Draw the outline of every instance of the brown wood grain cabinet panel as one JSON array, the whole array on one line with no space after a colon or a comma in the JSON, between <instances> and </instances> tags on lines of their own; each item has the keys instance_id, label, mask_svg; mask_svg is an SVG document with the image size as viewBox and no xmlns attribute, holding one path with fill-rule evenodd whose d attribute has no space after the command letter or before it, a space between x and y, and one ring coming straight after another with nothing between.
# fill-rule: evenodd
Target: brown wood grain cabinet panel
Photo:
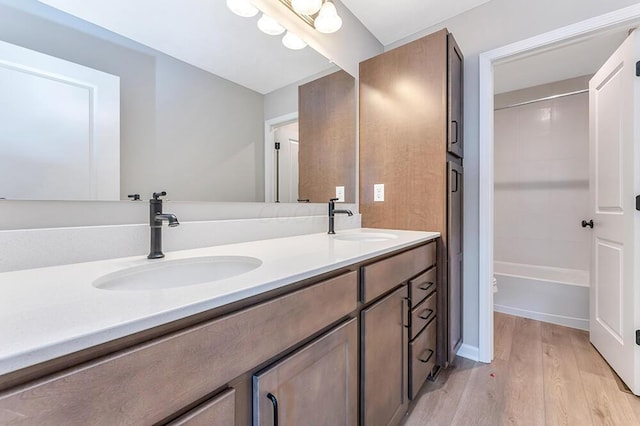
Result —
<instances>
[{"instance_id":1,"label":"brown wood grain cabinet panel","mask_svg":"<svg viewBox=\"0 0 640 426\"><path fill-rule=\"evenodd\" d=\"M413 399L417 394L431 372L436 363L436 319L434 319L418 336L410 345L409 352L410 360L410 398Z\"/></svg>"},{"instance_id":2,"label":"brown wood grain cabinet panel","mask_svg":"<svg viewBox=\"0 0 640 426\"><path fill-rule=\"evenodd\" d=\"M449 178L454 181L449 187L448 218L447 223L449 232L448 257L447 297L448 301L448 349L450 362L452 359L451 354L455 354L462 343L463 297L463 235L462 231L463 219L463 168L454 162L448 162Z\"/></svg>"},{"instance_id":3,"label":"brown wood grain cabinet panel","mask_svg":"<svg viewBox=\"0 0 640 426\"><path fill-rule=\"evenodd\" d=\"M326 202L336 194L336 186L345 186L345 202L356 203L356 110L355 79L344 71L339 71L300 86L299 93L299 198L308 199L312 202Z\"/></svg>"},{"instance_id":4,"label":"brown wood grain cabinet panel","mask_svg":"<svg viewBox=\"0 0 640 426\"><path fill-rule=\"evenodd\" d=\"M414 339L424 328L427 324L435 318L437 313L436 300L437 300L435 291L421 303L413 308L411 312L410 339Z\"/></svg>"},{"instance_id":5,"label":"brown wood grain cabinet panel","mask_svg":"<svg viewBox=\"0 0 640 426\"><path fill-rule=\"evenodd\" d=\"M405 285L368 308L363 310L361 314L362 352L362 417L364 425L397 425L403 417L408 407L407 390L408 375L407 362L407 335L405 325L407 314L407 309L406 305L407 289Z\"/></svg>"},{"instance_id":6,"label":"brown wood grain cabinet panel","mask_svg":"<svg viewBox=\"0 0 640 426\"><path fill-rule=\"evenodd\" d=\"M446 198L446 167L444 160L446 153L447 117L447 31L443 30L384 53L360 64L360 188L360 209L363 227L419 230L445 232ZM385 184L385 202L373 202L373 184Z\"/></svg>"},{"instance_id":7,"label":"brown wood grain cabinet panel","mask_svg":"<svg viewBox=\"0 0 640 426\"><path fill-rule=\"evenodd\" d=\"M213 425L222 426L235 426L235 389L229 389L218 396L196 408L172 422L167 426L209 426Z\"/></svg>"},{"instance_id":8,"label":"brown wood grain cabinet panel","mask_svg":"<svg viewBox=\"0 0 640 426\"><path fill-rule=\"evenodd\" d=\"M305 347L254 377L254 425L270 426L275 423L275 412L272 400L266 396L270 394L277 402L278 425L283 426L313 425L350 426L357 426L358 378L358 332L357 319L353 319L329 332Z\"/></svg>"},{"instance_id":9,"label":"brown wood grain cabinet panel","mask_svg":"<svg viewBox=\"0 0 640 426\"><path fill-rule=\"evenodd\" d=\"M106 418L110 424L125 425L132 424L137 425L158 422L198 400L252 368L261 364L355 310L357 306L357 275L354 271L233 314L170 335L49 377L31 384L0 394L0 424L81 425L104 424Z\"/></svg>"},{"instance_id":10,"label":"brown wood grain cabinet panel","mask_svg":"<svg viewBox=\"0 0 640 426\"><path fill-rule=\"evenodd\" d=\"M449 223L451 215L462 217L462 203L451 205L448 161L462 166L464 129L463 124L463 98L464 58L452 35L444 29L360 63L359 97L360 209L363 227L408 229L440 232L442 238L437 251L440 264L438 281L439 343L438 363L444 367L455 358L455 350L461 342L462 284L459 268L462 261L461 246L454 256L450 254L448 245L462 240L462 227L452 228ZM373 184L385 184L385 201L373 202ZM451 242L449 233L460 230ZM462 174L456 174L458 184L462 185ZM452 278L456 280L451 290L449 282Z\"/></svg>"},{"instance_id":11,"label":"brown wood grain cabinet panel","mask_svg":"<svg viewBox=\"0 0 640 426\"><path fill-rule=\"evenodd\" d=\"M447 34L448 54L448 77L449 81L448 88L448 97L449 129L447 143L449 152L461 158L463 157L464 145L463 120L463 98L464 82L463 55L452 34Z\"/></svg>"},{"instance_id":12,"label":"brown wood grain cabinet panel","mask_svg":"<svg viewBox=\"0 0 640 426\"><path fill-rule=\"evenodd\" d=\"M435 257L436 243L432 242L405 252L374 263L363 267L362 269L363 279L362 298L365 303L371 301L418 274L433 263L435 263Z\"/></svg>"},{"instance_id":13,"label":"brown wood grain cabinet panel","mask_svg":"<svg viewBox=\"0 0 640 426\"><path fill-rule=\"evenodd\" d=\"M437 288L438 277L437 273L438 267L432 267L431 269L409 281L409 297L411 302L411 306L414 307L419 304Z\"/></svg>"}]
</instances>

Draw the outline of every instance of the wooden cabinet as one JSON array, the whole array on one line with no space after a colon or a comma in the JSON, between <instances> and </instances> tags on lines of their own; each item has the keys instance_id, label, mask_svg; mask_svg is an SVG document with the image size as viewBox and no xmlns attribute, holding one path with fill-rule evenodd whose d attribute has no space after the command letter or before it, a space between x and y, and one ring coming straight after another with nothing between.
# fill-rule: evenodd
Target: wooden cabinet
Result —
<instances>
[{"instance_id":1,"label":"wooden cabinet","mask_svg":"<svg viewBox=\"0 0 640 426\"><path fill-rule=\"evenodd\" d=\"M356 94L355 79L346 72L342 70L299 86L299 153L299 181L298 198L307 199L311 202L326 202L336 194L336 186L343 186L345 191L345 202L356 203Z\"/></svg>"},{"instance_id":2,"label":"wooden cabinet","mask_svg":"<svg viewBox=\"0 0 640 426\"><path fill-rule=\"evenodd\" d=\"M437 243L432 241L351 266L346 271L293 284L295 290L280 289L220 312L213 311L186 324L182 322L169 332L164 328L123 343L112 352L79 364L75 355L61 361L66 366L57 372L0 392L0 424L75 425L139 425L144 424L244 426L252 422L257 425L275 425L276 406L278 425L397 425L406 413L410 396L419 390L433 365L433 358L427 356L437 347L431 332L440 314L435 305Z\"/></svg>"},{"instance_id":3,"label":"wooden cabinet","mask_svg":"<svg viewBox=\"0 0 640 426\"><path fill-rule=\"evenodd\" d=\"M0 394L0 424L10 424L20 419L25 424L52 425L79 425L104 424L106 418L110 424L151 424L164 421L250 370L276 357L284 351L319 332L357 309L357 273L353 271L271 300L169 335L60 372Z\"/></svg>"},{"instance_id":4,"label":"wooden cabinet","mask_svg":"<svg viewBox=\"0 0 640 426\"><path fill-rule=\"evenodd\" d=\"M361 299L365 304L384 294L398 285L405 282L436 262L436 243L432 242L405 252L365 266L361 268L361 283L362 281Z\"/></svg>"},{"instance_id":5,"label":"wooden cabinet","mask_svg":"<svg viewBox=\"0 0 640 426\"><path fill-rule=\"evenodd\" d=\"M266 370L254 376L254 425L266 426L278 425L282 426L311 425L357 425L358 335L357 319L353 319L336 328L292 355L285 358Z\"/></svg>"},{"instance_id":6,"label":"wooden cabinet","mask_svg":"<svg viewBox=\"0 0 640 426\"><path fill-rule=\"evenodd\" d=\"M447 34L448 58L448 100L448 120L449 124L447 140L447 144L448 152L462 159L464 149L463 118L463 88L464 72L463 67L464 61L462 53L452 34Z\"/></svg>"},{"instance_id":7,"label":"wooden cabinet","mask_svg":"<svg viewBox=\"0 0 640 426\"><path fill-rule=\"evenodd\" d=\"M448 264L447 271L447 294L448 308L447 312L448 317L447 342L450 358L455 354L462 343L463 299L462 277L463 271L463 232L462 228L463 216L463 167L452 160L448 165L450 185L448 185L447 220L447 232L448 236L447 255Z\"/></svg>"},{"instance_id":8,"label":"wooden cabinet","mask_svg":"<svg viewBox=\"0 0 640 426\"><path fill-rule=\"evenodd\" d=\"M407 319L406 299L407 295L407 287L405 285L361 312L362 350L362 423L367 426L386 425L397 425L404 415L408 407L407 388L407 334L405 326Z\"/></svg>"},{"instance_id":9,"label":"wooden cabinet","mask_svg":"<svg viewBox=\"0 0 640 426\"><path fill-rule=\"evenodd\" d=\"M418 335L410 344L409 351L410 366L409 383L409 398L414 399L420 389L431 373L435 365L436 357L436 322L434 318Z\"/></svg>"},{"instance_id":10,"label":"wooden cabinet","mask_svg":"<svg viewBox=\"0 0 640 426\"><path fill-rule=\"evenodd\" d=\"M167 426L208 426L212 425L223 426L235 426L235 389L229 389L221 394L204 403L175 420L167 424Z\"/></svg>"},{"instance_id":11,"label":"wooden cabinet","mask_svg":"<svg viewBox=\"0 0 640 426\"><path fill-rule=\"evenodd\" d=\"M438 297L439 327L438 363L443 366L452 361L461 342L462 288L461 264L462 260L462 244L456 245L455 255L448 246L462 240L462 227L449 223L462 217L462 200L463 126L463 56L452 35L445 29L368 59L360 64L359 96L360 208L363 227L435 231L441 232L442 240L438 254L440 260ZM373 202L374 184L385 184L385 201Z\"/></svg>"}]
</instances>

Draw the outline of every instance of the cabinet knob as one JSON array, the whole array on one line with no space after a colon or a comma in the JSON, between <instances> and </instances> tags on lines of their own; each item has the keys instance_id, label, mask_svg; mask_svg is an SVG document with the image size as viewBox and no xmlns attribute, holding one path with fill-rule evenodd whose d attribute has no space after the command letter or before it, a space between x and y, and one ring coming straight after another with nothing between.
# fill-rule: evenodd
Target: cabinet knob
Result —
<instances>
[{"instance_id":1,"label":"cabinet knob","mask_svg":"<svg viewBox=\"0 0 640 426\"><path fill-rule=\"evenodd\" d=\"M584 228L589 227L593 229L594 225L594 223L592 219L587 222L586 220L582 220L581 225Z\"/></svg>"}]
</instances>

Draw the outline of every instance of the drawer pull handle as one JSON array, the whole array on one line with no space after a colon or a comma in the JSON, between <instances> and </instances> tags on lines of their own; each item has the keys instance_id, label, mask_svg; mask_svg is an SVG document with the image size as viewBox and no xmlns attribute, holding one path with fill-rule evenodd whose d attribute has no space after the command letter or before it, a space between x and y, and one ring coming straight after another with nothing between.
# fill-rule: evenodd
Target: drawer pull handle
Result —
<instances>
[{"instance_id":1,"label":"drawer pull handle","mask_svg":"<svg viewBox=\"0 0 640 426\"><path fill-rule=\"evenodd\" d=\"M430 318L434 311L431 309L425 309L425 310L421 312L422 313L418 315L422 320L426 320Z\"/></svg>"},{"instance_id":2,"label":"drawer pull handle","mask_svg":"<svg viewBox=\"0 0 640 426\"><path fill-rule=\"evenodd\" d=\"M278 426L278 404L277 399L273 394L269 393L266 396L271 402L273 406L273 424L274 426Z\"/></svg>"},{"instance_id":3,"label":"drawer pull handle","mask_svg":"<svg viewBox=\"0 0 640 426\"><path fill-rule=\"evenodd\" d=\"M406 329L410 327L411 316L410 303L410 299L406 298L402 298L402 309L403 321L403 325ZM406 317L406 323L404 318L405 318ZM405 316L405 312L406 312L406 316Z\"/></svg>"},{"instance_id":4,"label":"drawer pull handle","mask_svg":"<svg viewBox=\"0 0 640 426\"><path fill-rule=\"evenodd\" d=\"M426 351L427 353L428 351L428 355L426 358L422 357L423 356L418 357L418 360L424 363L428 363L432 357L434 353L434 351L430 349L426 349L421 355L424 355Z\"/></svg>"},{"instance_id":5,"label":"drawer pull handle","mask_svg":"<svg viewBox=\"0 0 640 426\"><path fill-rule=\"evenodd\" d=\"M425 291L429 290L434 284L433 282L425 282L427 283L423 283L417 287L420 288L418 289Z\"/></svg>"}]
</instances>

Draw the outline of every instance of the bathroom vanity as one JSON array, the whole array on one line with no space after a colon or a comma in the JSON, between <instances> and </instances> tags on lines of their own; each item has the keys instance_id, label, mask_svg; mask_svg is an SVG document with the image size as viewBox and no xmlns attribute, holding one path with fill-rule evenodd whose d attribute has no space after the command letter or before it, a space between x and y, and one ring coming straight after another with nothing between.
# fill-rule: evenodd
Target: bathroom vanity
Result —
<instances>
[{"instance_id":1,"label":"bathroom vanity","mask_svg":"<svg viewBox=\"0 0 640 426\"><path fill-rule=\"evenodd\" d=\"M435 310L437 233L357 229L335 235L315 234L169 253L164 261L170 270L204 259L259 259L260 264L237 275L182 287L165 278L156 278L166 289L129 288L129 276L148 273L150 260L137 257L0 274L0 285L16 288L3 305L1 332L6 345L0 350L0 424L141 424L300 425L320 418L324 424L398 424L433 367L436 341ZM104 287L116 280L121 287ZM194 278L190 266L184 276Z\"/></svg>"}]
</instances>

